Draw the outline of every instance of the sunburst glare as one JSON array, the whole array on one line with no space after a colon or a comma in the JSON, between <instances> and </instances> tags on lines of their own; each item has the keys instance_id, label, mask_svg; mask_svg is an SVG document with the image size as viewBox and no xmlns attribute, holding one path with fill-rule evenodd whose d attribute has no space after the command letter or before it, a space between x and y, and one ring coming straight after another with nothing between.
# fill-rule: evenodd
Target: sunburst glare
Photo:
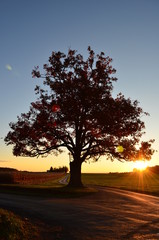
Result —
<instances>
[{"instance_id":1,"label":"sunburst glare","mask_svg":"<svg viewBox=\"0 0 159 240\"><path fill-rule=\"evenodd\" d=\"M148 165L149 164L145 161L135 161L134 164L134 168L136 168L138 170L142 171L146 169Z\"/></svg>"}]
</instances>

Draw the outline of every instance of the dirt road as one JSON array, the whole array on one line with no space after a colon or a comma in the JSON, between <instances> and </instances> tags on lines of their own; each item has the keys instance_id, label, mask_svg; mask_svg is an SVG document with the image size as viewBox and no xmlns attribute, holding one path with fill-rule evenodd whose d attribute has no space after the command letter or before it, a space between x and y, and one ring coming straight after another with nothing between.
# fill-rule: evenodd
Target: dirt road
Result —
<instances>
[{"instance_id":1,"label":"dirt road","mask_svg":"<svg viewBox=\"0 0 159 240\"><path fill-rule=\"evenodd\" d=\"M20 215L29 219L43 227L42 233L43 239L52 240L56 239L71 240L107 240L115 239L113 240L122 239L143 239L147 240L151 239L159 239L159 198L142 194L134 193L126 191L108 188L100 187L98 193L94 195L71 199L47 198L42 198L21 196L5 194L0 193L0 207L3 207L12 210Z\"/></svg>"}]
</instances>

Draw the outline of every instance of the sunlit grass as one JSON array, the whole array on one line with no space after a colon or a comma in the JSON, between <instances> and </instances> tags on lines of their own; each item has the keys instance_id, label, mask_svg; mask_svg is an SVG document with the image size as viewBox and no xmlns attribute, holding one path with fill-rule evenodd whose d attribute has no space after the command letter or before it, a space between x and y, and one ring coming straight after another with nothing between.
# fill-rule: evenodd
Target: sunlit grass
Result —
<instances>
[{"instance_id":1,"label":"sunlit grass","mask_svg":"<svg viewBox=\"0 0 159 240\"><path fill-rule=\"evenodd\" d=\"M30 184L30 182L26 180L22 185L21 183L15 184L0 184L0 191L6 192L11 192L17 194L29 195L40 196L50 196L61 197L80 196L80 194L84 194L88 192L95 192L95 187L93 190L93 185L113 187L124 189L141 192L159 196L159 174L154 173L146 170L147 171L141 171L126 173L121 173L99 174L82 174L82 181L85 186L90 187L82 190L80 189L71 189L65 186L59 182L60 178L66 177L65 175L57 176L52 179L47 179L47 181L42 182L39 184L34 183Z\"/></svg>"},{"instance_id":2,"label":"sunlit grass","mask_svg":"<svg viewBox=\"0 0 159 240\"><path fill-rule=\"evenodd\" d=\"M141 171L143 172L138 171L140 172L123 173L119 173L101 174L82 174L82 180L84 184L90 184L104 186L115 187L125 189L142 192L158 195L159 195L159 174L152 173L151 171Z\"/></svg>"}]
</instances>

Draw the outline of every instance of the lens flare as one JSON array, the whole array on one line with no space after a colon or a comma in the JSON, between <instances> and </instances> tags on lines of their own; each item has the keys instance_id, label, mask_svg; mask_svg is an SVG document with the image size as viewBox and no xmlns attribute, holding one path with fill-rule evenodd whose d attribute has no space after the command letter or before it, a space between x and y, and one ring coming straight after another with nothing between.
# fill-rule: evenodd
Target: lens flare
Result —
<instances>
[{"instance_id":1,"label":"lens flare","mask_svg":"<svg viewBox=\"0 0 159 240\"><path fill-rule=\"evenodd\" d=\"M60 110L60 106L56 104L55 103L52 107L52 111L55 112L59 112Z\"/></svg>"},{"instance_id":2,"label":"lens flare","mask_svg":"<svg viewBox=\"0 0 159 240\"><path fill-rule=\"evenodd\" d=\"M120 153L122 153L124 150L123 146L120 145L116 147L116 151Z\"/></svg>"},{"instance_id":3,"label":"lens flare","mask_svg":"<svg viewBox=\"0 0 159 240\"><path fill-rule=\"evenodd\" d=\"M12 69L11 65L7 64L6 67L6 68L8 71L12 71Z\"/></svg>"}]
</instances>

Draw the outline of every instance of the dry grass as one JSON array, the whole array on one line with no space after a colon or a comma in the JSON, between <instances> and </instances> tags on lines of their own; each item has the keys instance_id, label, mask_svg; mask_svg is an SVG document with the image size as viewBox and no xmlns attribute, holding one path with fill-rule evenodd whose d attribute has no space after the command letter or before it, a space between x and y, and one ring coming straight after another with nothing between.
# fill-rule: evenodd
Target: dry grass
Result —
<instances>
[{"instance_id":1,"label":"dry grass","mask_svg":"<svg viewBox=\"0 0 159 240\"><path fill-rule=\"evenodd\" d=\"M45 173L39 172L25 172L21 171L11 172L7 171L9 172L0 172L0 183L6 184L4 183L11 184L30 184L40 184L51 181L57 180L64 176L64 173L53 173L43 172Z\"/></svg>"},{"instance_id":2,"label":"dry grass","mask_svg":"<svg viewBox=\"0 0 159 240\"><path fill-rule=\"evenodd\" d=\"M11 212L0 208L0 239L3 240L19 240L23 239L24 240L29 240L27 239L33 240L40 239L39 233L37 228L28 221L28 219L23 219L17 215Z\"/></svg>"}]
</instances>

